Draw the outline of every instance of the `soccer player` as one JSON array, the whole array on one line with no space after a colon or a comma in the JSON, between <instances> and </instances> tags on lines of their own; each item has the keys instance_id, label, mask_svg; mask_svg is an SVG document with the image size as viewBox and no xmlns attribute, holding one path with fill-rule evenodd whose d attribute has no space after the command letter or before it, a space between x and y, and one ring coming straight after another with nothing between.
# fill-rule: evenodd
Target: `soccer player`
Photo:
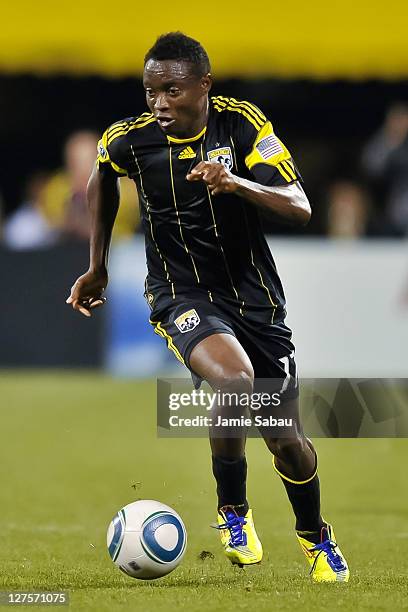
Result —
<instances>
[{"instance_id":1,"label":"soccer player","mask_svg":"<svg viewBox=\"0 0 408 612\"><path fill-rule=\"evenodd\" d=\"M222 96L209 97L212 82L208 56L200 43L178 32L161 35L145 57L143 80L149 112L115 123L104 132L98 147L97 163L87 189L92 221L89 270L76 281L67 302L86 317L106 300L102 295L108 283L107 262L111 234L119 204L118 177L127 175L136 182L142 212L148 272L145 289L155 331L167 341L167 346L190 371L196 384L205 379L215 391L251 394L257 379L273 379L281 382L281 407L289 414L298 414L298 387L291 330L285 325L285 301L281 282L260 225L258 210L264 208L284 222L305 225L311 216L310 205L301 186L299 173L287 148L275 134L268 118L252 103ZM297 537L310 565L314 581L348 581L348 566L336 542L332 526L322 519L316 451L299 426L293 435L285 437L265 435L266 443L273 456L273 465L285 487L295 515ZM213 471L217 484L219 525L222 544L230 561L240 565L259 563L263 556L246 495L245 436L210 436Z\"/></svg>"}]
</instances>

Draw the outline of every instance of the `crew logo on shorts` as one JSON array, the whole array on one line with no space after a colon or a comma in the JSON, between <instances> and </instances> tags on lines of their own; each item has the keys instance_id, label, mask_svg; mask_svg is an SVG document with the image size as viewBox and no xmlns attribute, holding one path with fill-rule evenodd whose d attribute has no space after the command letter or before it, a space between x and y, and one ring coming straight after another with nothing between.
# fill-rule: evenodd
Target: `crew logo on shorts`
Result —
<instances>
[{"instance_id":1,"label":"crew logo on shorts","mask_svg":"<svg viewBox=\"0 0 408 612\"><path fill-rule=\"evenodd\" d=\"M195 309L191 309L181 315L175 319L175 323L177 327L181 333L185 333L191 331L200 324L200 319L198 314Z\"/></svg>"}]
</instances>

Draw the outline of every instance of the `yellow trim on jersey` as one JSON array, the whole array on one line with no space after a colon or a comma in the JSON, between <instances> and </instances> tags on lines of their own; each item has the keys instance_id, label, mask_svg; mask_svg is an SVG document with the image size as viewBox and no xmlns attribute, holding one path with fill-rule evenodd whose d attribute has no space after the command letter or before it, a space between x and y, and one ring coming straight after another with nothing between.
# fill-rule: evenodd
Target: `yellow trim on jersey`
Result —
<instances>
[{"instance_id":1,"label":"yellow trim on jersey","mask_svg":"<svg viewBox=\"0 0 408 612\"><path fill-rule=\"evenodd\" d=\"M128 175L127 171L116 164L110 157L108 148L116 138L125 135L131 130L141 128L156 120L154 116L150 113L144 113L134 120L129 122L121 122L109 127L103 134L98 143L98 153L96 162L98 167L100 163L109 163L116 172L121 175Z\"/></svg>"},{"instance_id":2,"label":"yellow trim on jersey","mask_svg":"<svg viewBox=\"0 0 408 612\"><path fill-rule=\"evenodd\" d=\"M133 124L129 126L121 127L113 132L109 132L108 137L108 145L110 145L114 140L120 136L125 136L132 130L144 127L150 123L156 121L155 117L151 117L150 119L146 119Z\"/></svg>"},{"instance_id":3,"label":"yellow trim on jersey","mask_svg":"<svg viewBox=\"0 0 408 612\"><path fill-rule=\"evenodd\" d=\"M152 113L148 113L146 112L136 118L132 121L124 121L116 123L109 127L107 131L108 133L108 145L111 139L115 134L127 129L127 128L145 121L153 117Z\"/></svg>"},{"instance_id":4,"label":"yellow trim on jersey","mask_svg":"<svg viewBox=\"0 0 408 612\"><path fill-rule=\"evenodd\" d=\"M215 236L217 240L220 252L223 258L224 262L225 269L229 278L233 291L237 300L240 301L239 295L235 287L227 260L225 254L222 244L219 237L214 211L211 194L208 185L206 185L208 199L212 217ZM204 155L203 144L201 144L201 161L204 161ZM240 307L240 313L243 317L242 307L245 305L243 300ZM211 300L212 302L212 295Z\"/></svg>"},{"instance_id":5,"label":"yellow trim on jersey","mask_svg":"<svg viewBox=\"0 0 408 612\"><path fill-rule=\"evenodd\" d=\"M271 324L273 324L274 320L274 316L276 311L277 305L273 300L271 296L271 294L269 288L265 285L262 274L259 268L255 265L253 254L252 247L250 247L251 258L251 262L254 267L258 273L261 283L262 286L266 292L273 309L272 312L271 320Z\"/></svg>"},{"instance_id":6,"label":"yellow trim on jersey","mask_svg":"<svg viewBox=\"0 0 408 612\"><path fill-rule=\"evenodd\" d=\"M134 119L130 121L128 120L119 121L111 125L107 130L111 132L120 127L126 127L127 125L131 125L137 122L146 120L147 119L152 117L154 115L150 112L145 112L140 115L139 115Z\"/></svg>"},{"instance_id":7,"label":"yellow trim on jersey","mask_svg":"<svg viewBox=\"0 0 408 612\"><path fill-rule=\"evenodd\" d=\"M169 156L170 174L172 190L173 200L176 212L177 219L179 227L180 235L182 241L186 252L190 257L196 277L198 283L200 283L200 279L198 273L194 259L188 248L184 238L180 217L177 205L177 200L176 198L174 181L172 159L172 147L170 144L169 149Z\"/></svg>"},{"instance_id":8,"label":"yellow trim on jersey","mask_svg":"<svg viewBox=\"0 0 408 612\"><path fill-rule=\"evenodd\" d=\"M317 467L317 460L316 462L316 466L312 476L305 480L301 481L297 481L290 478L286 476L278 470L276 466L275 457L272 458L273 466L278 475L285 480L293 484L296 484L301 485L306 484L314 479L316 475L318 470Z\"/></svg>"},{"instance_id":9,"label":"yellow trim on jersey","mask_svg":"<svg viewBox=\"0 0 408 612\"><path fill-rule=\"evenodd\" d=\"M222 112L226 110L239 113L243 115L255 128L257 130L261 129L262 124L259 120L255 119L248 111L245 107L235 107L225 103L222 100L218 101L214 98L213 99L214 103L214 107L218 112Z\"/></svg>"},{"instance_id":10,"label":"yellow trim on jersey","mask_svg":"<svg viewBox=\"0 0 408 612\"><path fill-rule=\"evenodd\" d=\"M249 107L261 120L261 121L266 122L267 120L266 116L263 113L259 108L250 102L246 101L237 100L231 96L230 100L234 103L242 104Z\"/></svg>"},{"instance_id":11,"label":"yellow trim on jersey","mask_svg":"<svg viewBox=\"0 0 408 612\"><path fill-rule=\"evenodd\" d=\"M263 113L254 105L248 101L244 101L238 100L232 97L228 98L223 96L217 96L212 99L219 102L221 101L236 108L238 107L244 108L253 116L255 120L259 122L260 127L268 120Z\"/></svg>"},{"instance_id":12,"label":"yellow trim on jersey","mask_svg":"<svg viewBox=\"0 0 408 612\"><path fill-rule=\"evenodd\" d=\"M280 163L282 163L282 166L284 166L288 173L293 179L294 180L296 180L296 175L294 171L291 167L287 161L284 160Z\"/></svg>"},{"instance_id":13,"label":"yellow trim on jersey","mask_svg":"<svg viewBox=\"0 0 408 612\"><path fill-rule=\"evenodd\" d=\"M179 144L196 141L202 137L205 134L207 127L206 125L201 131L200 133L193 137L186 138L182 138L184 139L174 137L167 135L167 140L170 142Z\"/></svg>"},{"instance_id":14,"label":"yellow trim on jersey","mask_svg":"<svg viewBox=\"0 0 408 612\"><path fill-rule=\"evenodd\" d=\"M292 179L289 174L288 175L281 163L280 163L276 166L280 173L287 182L292 182Z\"/></svg>"},{"instance_id":15,"label":"yellow trim on jersey","mask_svg":"<svg viewBox=\"0 0 408 612\"><path fill-rule=\"evenodd\" d=\"M110 158L108 150L107 140L107 136L108 130L104 132L104 133L101 139L99 140L97 148L97 157L96 162L98 169L100 163L109 163L111 166L118 174L126 176L128 172L124 169L123 169L113 162Z\"/></svg>"},{"instance_id":16,"label":"yellow trim on jersey","mask_svg":"<svg viewBox=\"0 0 408 612\"><path fill-rule=\"evenodd\" d=\"M232 137L230 134L230 139L233 156L233 160L235 165L236 172L237 171L239 170L237 160L235 148L235 145Z\"/></svg>"},{"instance_id":17,"label":"yellow trim on jersey","mask_svg":"<svg viewBox=\"0 0 408 612\"><path fill-rule=\"evenodd\" d=\"M259 268L256 266L253 254L252 246L248 224L247 214L245 208L243 207L241 201L241 206L243 210L247 232L250 249L251 261L252 266L254 267L258 274L260 279L261 285L266 292L269 300L272 307L271 324L275 323L274 322L274 318L277 306L277 305L273 300L269 288L265 285L262 274Z\"/></svg>"},{"instance_id":18,"label":"yellow trim on jersey","mask_svg":"<svg viewBox=\"0 0 408 612\"><path fill-rule=\"evenodd\" d=\"M286 163L292 159L290 153L283 143L278 139L274 133L272 124L269 120L259 131L251 151L245 158L245 163L248 169L251 170L253 166L260 163L277 167L280 172L287 182L291 182L297 179L296 174L289 164L284 166L282 162ZM273 136L275 138L282 149L282 152L279 152L266 159L261 154L257 148L258 143L269 136Z\"/></svg>"},{"instance_id":19,"label":"yellow trim on jersey","mask_svg":"<svg viewBox=\"0 0 408 612\"><path fill-rule=\"evenodd\" d=\"M172 292L172 296L175 300L175 293L174 284L170 277L167 267L166 261L159 248L154 234L153 228L153 224L151 216L150 205L147 195L145 191L143 181L142 174L138 160L134 150L133 145L130 146L132 153L133 157L135 161L136 166L139 173L140 182L140 186L142 194L145 200L147 213L150 226L150 230L151 236L157 252L163 264L164 269L166 276L167 281L171 284Z\"/></svg>"},{"instance_id":20,"label":"yellow trim on jersey","mask_svg":"<svg viewBox=\"0 0 408 612\"><path fill-rule=\"evenodd\" d=\"M244 109L248 112L262 125L267 121L265 116L256 106L249 102L245 100L238 100L232 97L218 96L214 96L210 99L215 103L222 103L234 108L240 107ZM229 110L233 110L230 107Z\"/></svg>"},{"instance_id":21,"label":"yellow trim on jersey","mask_svg":"<svg viewBox=\"0 0 408 612\"><path fill-rule=\"evenodd\" d=\"M153 122L157 120L152 115L150 118L136 121L126 125L125 127L121 127L119 131L115 131L114 133L108 132L108 145L112 144L115 139L126 134L135 129L140 129Z\"/></svg>"},{"instance_id":22,"label":"yellow trim on jersey","mask_svg":"<svg viewBox=\"0 0 408 612\"><path fill-rule=\"evenodd\" d=\"M285 163L287 163L291 168L295 173L296 171L295 166L293 161L291 160L293 159L288 159L290 160L286 160Z\"/></svg>"},{"instance_id":23,"label":"yellow trim on jersey","mask_svg":"<svg viewBox=\"0 0 408 612\"><path fill-rule=\"evenodd\" d=\"M119 174L124 174L126 177L127 175L127 171L121 168L111 160L110 163L113 169Z\"/></svg>"},{"instance_id":24,"label":"yellow trim on jersey","mask_svg":"<svg viewBox=\"0 0 408 612\"><path fill-rule=\"evenodd\" d=\"M172 351L175 355L178 360L185 366L185 361L175 345L172 338L161 325L161 322L157 321L156 322L149 319L149 323L154 326L154 332L158 335L166 340L168 349Z\"/></svg>"},{"instance_id":25,"label":"yellow trim on jersey","mask_svg":"<svg viewBox=\"0 0 408 612\"><path fill-rule=\"evenodd\" d=\"M122 122L117 124L116 124L109 128L108 129L108 145L110 142L110 140L115 133L118 133L123 131L127 128L127 124L126 122Z\"/></svg>"}]
</instances>

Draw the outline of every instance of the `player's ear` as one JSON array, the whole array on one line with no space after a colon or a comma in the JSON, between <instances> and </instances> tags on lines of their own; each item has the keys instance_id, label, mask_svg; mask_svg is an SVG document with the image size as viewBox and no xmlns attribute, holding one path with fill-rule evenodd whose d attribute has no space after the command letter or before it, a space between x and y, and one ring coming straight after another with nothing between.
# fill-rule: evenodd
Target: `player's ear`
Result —
<instances>
[{"instance_id":1,"label":"player's ear","mask_svg":"<svg viewBox=\"0 0 408 612\"><path fill-rule=\"evenodd\" d=\"M203 90L203 93L208 93L210 90L212 86L212 77L210 73L208 73L208 74L202 77L201 80L201 86Z\"/></svg>"}]
</instances>

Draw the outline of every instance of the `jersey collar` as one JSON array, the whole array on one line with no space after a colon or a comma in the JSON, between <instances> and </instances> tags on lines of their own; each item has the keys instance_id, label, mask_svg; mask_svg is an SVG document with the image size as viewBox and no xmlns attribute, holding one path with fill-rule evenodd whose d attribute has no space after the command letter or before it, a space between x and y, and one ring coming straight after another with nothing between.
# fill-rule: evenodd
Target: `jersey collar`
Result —
<instances>
[{"instance_id":1,"label":"jersey collar","mask_svg":"<svg viewBox=\"0 0 408 612\"><path fill-rule=\"evenodd\" d=\"M193 137L186 138L182 139L173 137L167 135L167 140L172 143L176 143L179 144L196 141L200 139L205 133L207 128L207 126L205 126L200 133Z\"/></svg>"}]
</instances>

